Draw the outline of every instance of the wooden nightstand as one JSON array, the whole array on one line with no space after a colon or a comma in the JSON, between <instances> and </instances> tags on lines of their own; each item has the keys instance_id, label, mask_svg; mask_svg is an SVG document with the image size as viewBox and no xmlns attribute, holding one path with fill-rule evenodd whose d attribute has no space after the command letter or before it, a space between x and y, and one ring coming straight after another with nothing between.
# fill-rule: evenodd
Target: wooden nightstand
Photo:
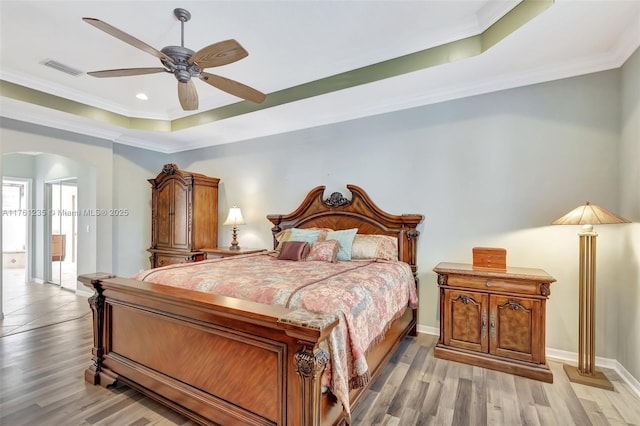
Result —
<instances>
[{"instance_id":1,"label":"wooden nightstand","mask_svg":"<svg viewBox=\"0 0 640 426\"><path fill-rule=\"evenodd\" d=\"M230 249L227 247L220 247L216 248L204 248L199 250L204 252L207 259L211 259L225 257L256 253L266 251L266 249L246 248L234 249Z\"/></svg>"},{"instance_id":2,"label":"wooden nightstand","mask_svg":"<svg viewBox=\"0 0 640 426\"><path fill-rule=\"evenodd\" d=\"M434 270L438 275L438 285L440 289L440 339L434 350L434 356L518 375L551 383L554 379L545 359L545 303L550 294L550 284L557 281L541 269L508 267L505 271L478 270L467 264L441 263Z\"/></svg>"}]
</instances>

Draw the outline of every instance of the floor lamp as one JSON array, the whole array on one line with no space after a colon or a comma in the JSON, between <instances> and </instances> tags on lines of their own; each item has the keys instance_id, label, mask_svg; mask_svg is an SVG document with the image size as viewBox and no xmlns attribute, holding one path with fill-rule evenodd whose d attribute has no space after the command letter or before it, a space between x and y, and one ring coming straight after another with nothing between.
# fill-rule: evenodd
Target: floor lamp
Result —
<instances>
[{"instance_id":1,"label":"floor lamp","mask_svg":"<svg viewBox=\"0 0 640 426\"><path fill-rule=\"evenodd\" d=\"M571 382L583 384L610 390L614 389L612 384L603 373L595 370L596 286L596 234L593 229L593 225L627 223L630 222L602 208L588 202L584 205L580 206L553 222L553 224L564 225L582 225L582 230L578 233L580 242L579 277L579 318L578 363L577 367L565 364L564 369Z\"/></svg>"}]
</instances>

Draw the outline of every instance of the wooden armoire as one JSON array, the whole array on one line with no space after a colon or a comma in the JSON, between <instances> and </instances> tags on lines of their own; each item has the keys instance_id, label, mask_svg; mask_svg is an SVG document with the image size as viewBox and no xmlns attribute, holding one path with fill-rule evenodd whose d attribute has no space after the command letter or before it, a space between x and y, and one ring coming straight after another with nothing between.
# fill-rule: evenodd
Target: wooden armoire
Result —
<instances>
[{"instance_id":1,"label":"wooden armoire","mask_svg":"<svg viewBox=\"0 0 640 426\"><path fill-rule=\"evenodd\" d=\"M217 247L218 233L218 187L219 179L196 173L180 170L176 164L166 164L156 178L148 180L152 187L152 243L149 249L151 268L180 263L186 263L204 260L207 255L198 249Z\"/></svg>"}]
</instances>

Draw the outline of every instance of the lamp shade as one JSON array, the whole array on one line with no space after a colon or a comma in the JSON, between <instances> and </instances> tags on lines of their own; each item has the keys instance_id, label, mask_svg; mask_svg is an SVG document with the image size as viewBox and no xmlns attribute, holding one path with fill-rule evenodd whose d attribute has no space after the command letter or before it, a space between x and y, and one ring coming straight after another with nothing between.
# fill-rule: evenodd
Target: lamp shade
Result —
<instances>
[{"instance_id":1,"label":"lamp shade","mask_svg":"<svg viewBox=\"0 0 640 426\"><path fill-rule=\"evenodd\" d=\"M614 214L601 207L594 205L587 201L586 204L578 207L553 222L554 225L595 225L606 224L629 223L629 221Z\"/></svg>"},{"instance_id":2,"label":"lamp shade","mask_svg":"<svg viewBox=\"0 0 640 426\"><path fill-rule=\"evenodd\" d=\"M236 206L231 207L229 210L228 216L223 225L243 225L246 223L245 222L243 218L242 213L240 208Z\"/></svg>"}]
</instances>

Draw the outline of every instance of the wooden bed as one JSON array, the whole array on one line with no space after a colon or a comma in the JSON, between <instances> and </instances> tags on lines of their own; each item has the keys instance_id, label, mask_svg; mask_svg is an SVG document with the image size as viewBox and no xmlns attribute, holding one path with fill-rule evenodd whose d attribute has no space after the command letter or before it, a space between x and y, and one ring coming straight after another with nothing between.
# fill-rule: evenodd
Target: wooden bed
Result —
<instances>
[{"instance_id":1,"label":"wooden bed","mask_svg":"<svg viewBox=\"0 0 640 426\"><path fill-rule=\"evenodd\" d=\"M337 324L336 316L313 313L303 320L290 321L291 309L97 273L78 277L81 282L96 291L89 301L93 314L94 346L92 350L93 363L85 372L86 382L107 387L119 380L201 424L240 425L340 425L348 421L341 405L331 393L322 393L320 377L329 357L319 346ZM346 185L352 195L350 201L338 192L324 200L324 186L314 187L295 211L289 214L266 216L273 224L273 236L287 228L330 228L336 230L358 228L358 233L390 235L398 238L398 258L409 264L416 278L417 225L424 219L422 215L395 215L384 212L374 204L362 189L354 185ZM367 363L374 379L405 336L416 334L416 311L408 308L404 315L393 323L382 342L367 354ZM367 386L349 392L352 411Z\"/></svg>"}]
</instances>

